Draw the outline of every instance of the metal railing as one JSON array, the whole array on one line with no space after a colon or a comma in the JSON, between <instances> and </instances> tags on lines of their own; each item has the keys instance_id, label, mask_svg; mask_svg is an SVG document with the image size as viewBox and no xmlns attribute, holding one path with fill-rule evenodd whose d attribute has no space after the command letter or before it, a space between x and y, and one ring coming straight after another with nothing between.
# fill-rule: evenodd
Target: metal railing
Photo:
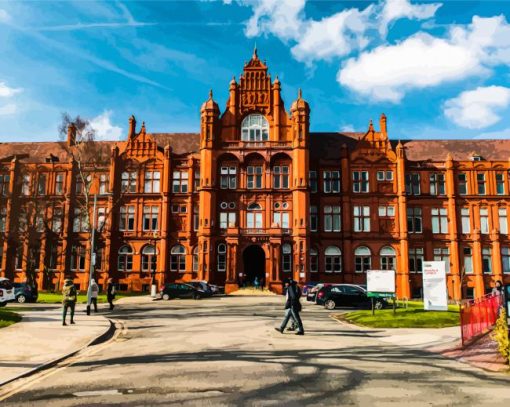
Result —
<instances>
[{"instance_id":1,"label":"metal railing","mask_svg":"<svg viewBox=\"0 0 510 407\"><path fill-rule=\"evenodd\" d=\"M501 295L494 294L490 294L475 300L467 300L460 305L460 317L462 344L463 346L492 328L495 324L499 314L499 310L503 303Z\"/></svg>"}]
</instances>

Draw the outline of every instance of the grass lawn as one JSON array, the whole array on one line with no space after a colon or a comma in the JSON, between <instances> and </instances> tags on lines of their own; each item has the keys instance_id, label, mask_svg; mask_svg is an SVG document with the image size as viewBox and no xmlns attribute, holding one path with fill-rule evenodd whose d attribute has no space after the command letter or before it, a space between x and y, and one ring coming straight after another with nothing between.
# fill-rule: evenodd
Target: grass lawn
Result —
<instances>
[{"instance_id":1,"label":"grass lawn","mask_svg":"<svg viewBox=\"0 0 510 407\"><path fill-rule=\"evenodd\" d=\"M0 328L3 328L13 324L20 321L21 320L21 316L4 308L0 308Z\"/></svg>"},{"instance_id":2,"label":"grass lawn","mask_svg":"<svg viewBox=\"0 0 510 407\"><path fill-rule=\"evenodd\" d=\"M334 317L340 320L344 320L350 323L363 326L377 328L438 328L456 326L460 325L459 312L459 307L456 305L448 305L448 311L427 311L423 310L423 303L415 301L408 303L408 308L397 308L395 316L392 308L375 311L374 317L371 310L362 310L340 314L336 314Z\"/></svg>"},{"instance_id":3,"label":"grass lawn","mask_svg":"<svg viewBox=\"0 0 510 407\"><path fill-rule=\"evenodd\" d=\"M59 292L52 293L50 292L39 292L38 298L37 302L40 303L53 304L62 302L62 294ZM127 296L143 295L147 295L147 293L116 293L115 298L116 300ZM87 294L79 294L78 296L77 303L85 304L87 300ZM100 294L98 297L98 303L106 303L107 299L106 294Z\"/></svg>"}]
</instances>

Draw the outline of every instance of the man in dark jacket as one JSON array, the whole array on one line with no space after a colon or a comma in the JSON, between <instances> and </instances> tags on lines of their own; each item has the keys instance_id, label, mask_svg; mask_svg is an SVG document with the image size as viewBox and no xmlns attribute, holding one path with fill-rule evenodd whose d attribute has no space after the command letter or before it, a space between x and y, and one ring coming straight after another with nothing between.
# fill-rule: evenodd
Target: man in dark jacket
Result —
<instances>
[{"instance_id":1,"label":"man in dark jacket","mask_svg":"<svg viewBox=\"0 0 510 407\"><path fill-rule=\"evenodd\" d=\"M299 313L301 310L301 305L300 301L301 293L301 289L297 285L295 281L290 278L286 283L286 302L285 307L286 311L284 319L280 327L274 329L281 333L283 333L291 317L297 323L298 329L295 335L304 335L304 330L302 322Z\"/></svg>"},{"instance_id":2,"label":"man in dark jacket","mask_svg":"<svg viewBox=\"0 0 510 407\"><path fill-rule=\"evenodd\" d=\"M114 308L113 299L114 301L115 295L115 288L112 277L108 279L107 292L107 300L109 304L110 308L110 310L113 310Z\"/></svg>"}]
</instances>

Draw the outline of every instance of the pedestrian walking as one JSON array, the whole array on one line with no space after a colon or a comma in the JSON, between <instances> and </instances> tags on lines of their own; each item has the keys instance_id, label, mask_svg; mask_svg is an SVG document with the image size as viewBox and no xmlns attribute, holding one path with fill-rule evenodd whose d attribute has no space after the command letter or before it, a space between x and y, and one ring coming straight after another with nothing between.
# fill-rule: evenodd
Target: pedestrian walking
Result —
<instances>
[{"instance_id":1,"label":"pedestrian walking","mask_svg":"<svg viewBox=\"0 0 510 407\"><path fill-rule=\"evenodd\" d=\"M259 287L259 280L257 276L256 276L253 283L254 284L254 288L257 290Z\"/></svg>"},{"instance_id":2,"label":"pedestrian walking","mask_svg":"<svg viewBox=\"0 0 510 407\"><path fill-rule=\"evenodd\" d=\"M283 333L290 319L293 318L297 324L298 332L297 330L296 335L304 335L304 330L302 322L299 313L301 310L301 305L300 301L301 293L301 289L297 285L296 281L290 279L285 282L286 292L286 300L285 307L286 313L281 325L279 328L274 329L283 334Z\"/></svg>"},{"instance_id":3,"label":"pedestrian walking","mask_svg":"<svg viewBox=\"0 0 510 407\"><path fill-rule=\"evenodd\" d=\"M501 280L497 280L495 283L495 285L492 290L492 294L497 295L502 295L503 293L504 287L503 289L503 284Z\"/></svg>"},{"instance_id":4,"label":"pedestrian walking","mask_svg":"<svg viewBox=\"0 0 510 407\"><path fill-rule=\"evenodd\" d=\"M97 301L99 292L99 288L95 280L96 279L91 279L90 286L89 284L89 289L88 298L90 298L90 303L87 304L88 309L89 311L92 304L93 304L94 308L94 312L98 313L97 312L98 310L97 305Z\"/></svg>"},{"instance_id":5,"label":"pedestrian walking","mask_svg":"<svg viewBox=\"0 0 510 407\"><path fill-rule=\"evenodd\" d=\"M115 297L115 288L112 277L108 279L107 294L107 300L109 304L110 308L110 310L113 310L114 308L113 301Z\"/></svg>"},{"instance_id":6,"label":"pedestrian walking","mask_svg":"<svg viewBox=\"0 0 510 407\"><path fill-rule=\"evenodd\" d=\"M63 298L62 303L63 301L63 321L62 325L66 326L66 317L68 309L70 310L70 323L75 325L74 318L75 306L77 298L77 291L72 279L68 278L64 281L64 286L62 292Z\"/></svg>"}]
</instances>

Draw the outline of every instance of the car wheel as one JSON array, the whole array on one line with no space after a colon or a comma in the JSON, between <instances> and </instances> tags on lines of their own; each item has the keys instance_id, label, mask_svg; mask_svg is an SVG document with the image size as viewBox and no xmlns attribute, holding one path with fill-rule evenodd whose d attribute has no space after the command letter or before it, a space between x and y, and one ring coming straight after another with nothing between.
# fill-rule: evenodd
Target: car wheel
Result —
<instances>
[{"instance_id":1,"label":"car wheel","mask_svg":"<svg viewBox=\"0 0 510 407\"><path fill-rule=\"evenodd\" d=\"M382 301L376 301L375 306L374 304L375 309L380 310L383 308L383 304Z\"/></svg>"},{"instance_id":2,"label":"car wheel","mask_svg":"<svg viewBox=\"0 0 510 407\"><path fill-rule=\"evenodd\" d=\"M169 300L170 298L169 294L163 294L162 299L165 300Z\"/></svg>"},{"instance_id":3,"label":"car wheel","mask_svg":"<svg viewBox=\"0 0 510 407\"><path fill-rule=\"evenodd\" d=\"M17 297L17 302L20 303L25 303L27 300L25 296L25 295L22 294Z\"/></svg>"},{"instance_id":4,"label":"car wheel","mask_svg":"<svg viewBox=\"0 0 510 407\"><path fill-rule=\"evenodd\" d=\"M7 303L5 302L0 302L0 307L2 307L6 306Z\"/></svg>"},{"instance_id":5,"label":"car wheel","mask_svg":"<svg viewBox=\"0 0 510 407\"><path fill-rule=\"evenodd\" d=\"M336 305L334 301L330 299L325 301L324 306L326 309L331 310L335 309Z\"/></svg>"},{"instance_id":6,"label":"car wheel","mask_svg":"<svg viewBox=\"0 0 510 407\"><path fill-rule=\"evenodd\" d=\"M194 301L195 300L197 300L201 299L201 298L200 294L195 293L193 296Z\"/></svg>"}]
</instances>

